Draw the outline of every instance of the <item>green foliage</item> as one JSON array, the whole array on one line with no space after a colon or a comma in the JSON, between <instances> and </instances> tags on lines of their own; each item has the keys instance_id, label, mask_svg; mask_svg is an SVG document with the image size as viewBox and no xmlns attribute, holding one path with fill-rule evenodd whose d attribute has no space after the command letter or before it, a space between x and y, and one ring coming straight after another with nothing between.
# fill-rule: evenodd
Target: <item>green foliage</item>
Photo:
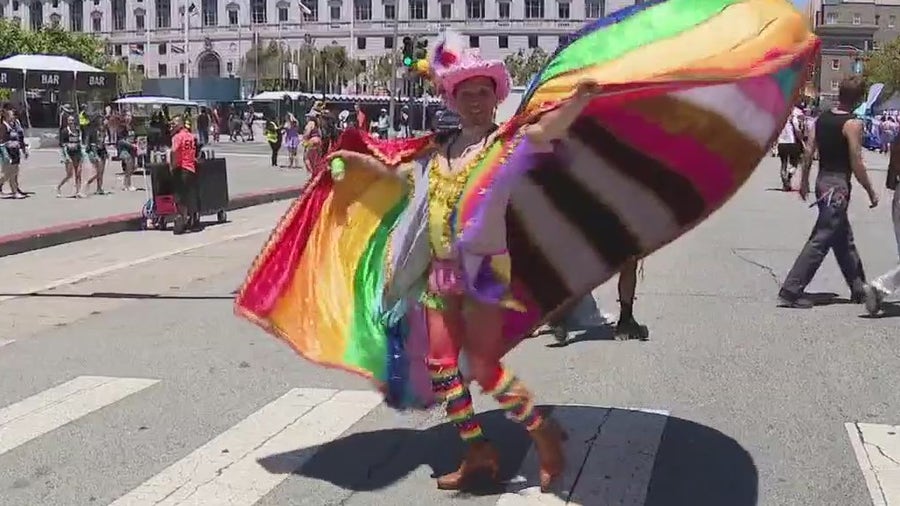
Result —
<instances>
[{"instance_id":1,"label":"green foliage","mask_svg":"<svg viewBox=\"0 0 900 506\"><path fill-rule=\"evenodd\" d=\"M287 47L272 41L267 44L260 41L258 47L255 42L245 55L241 67L241 78L257 81L257 92L287 90L290 84L285 79L290 77L284 65L292 62L296 64L299 70L299 90L317 92L338 92L348 82L362 73L363 68L360 62L350 60L345 47L336 45L330 45L320 49L305 43L300 49L292 51Z\"/></svg>"},{"instance_id":2,"label":"green foliage","mask_svg":"<svg viewBox=\"0 0 900 506\"><path fill-rule=\"evenodd\" d=\"M864 74L868 83L884 83L886 87L892 90L900 90L900 38L896 38L877 51L873 51L869 53L864 66Z\"/></svg>"},{"instance_id":3,"label":"green foliage","mask_svg":"<svg viewBox=\"0 0 900 506\"><path fill-rule=\"evenodd\" d=\"M58 27L45 27L38 31L24 30L21 26L8 19L0 19L0 59L20 54L45 54L67 56L99 68L104 68L110 63L105 51L105 42L88 34L66 31Z\"/></svg>"},{"instance_id":4,"label":"green foliage","mask_svg":"<svg viewBox=\"0 0 900 506\"><path fill-rule=\"evenodd\" d=\"M531 50L527 54L524 50L505 56L504 61L511 76L514 85L519 86L524 86L528 84L533 76L539 72L549 59L549 55L542 49L538 47Z\"/></svg>"}]
</instances>

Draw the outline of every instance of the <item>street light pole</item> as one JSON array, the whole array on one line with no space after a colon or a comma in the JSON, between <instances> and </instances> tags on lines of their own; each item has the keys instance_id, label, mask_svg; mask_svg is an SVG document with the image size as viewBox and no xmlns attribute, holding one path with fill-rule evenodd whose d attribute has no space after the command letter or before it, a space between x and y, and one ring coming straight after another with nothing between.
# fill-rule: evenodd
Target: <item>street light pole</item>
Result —
<instances>
[{"instance_id":1,"label":"street light pole","mask_svg":"<svg viewBox=\"0 0 900 506\"><path fill-rule=\"evenodd\" d=\"M390 123L389 133L393 131L394 123L396 112L396 98L398 91L398 81L397 74L398 70L397 61L397 52L399 28L399 21L395 13L393 36L393 48L391 54L392 82L390 92L389 115L389 125Z\"/></svg>"},{"instance_id":2,"label":"street light pole","mask_svg":"<svg viewBox=\"0 0 900 506\"><path fill-rule=\"evenodd\" d=\"M183 9L183 26L184 48L184 61L183 84L183 96L185 101L189 100L189 30L189 6L188 4L189 0L186 0Z\"/></svg>"}]
</instances>

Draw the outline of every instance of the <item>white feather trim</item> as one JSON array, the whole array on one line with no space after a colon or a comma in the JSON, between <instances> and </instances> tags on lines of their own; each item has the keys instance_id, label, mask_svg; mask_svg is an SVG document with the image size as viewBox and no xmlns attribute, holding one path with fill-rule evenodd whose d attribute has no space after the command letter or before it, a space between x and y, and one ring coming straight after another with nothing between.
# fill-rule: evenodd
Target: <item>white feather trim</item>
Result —
<instances>
[{"instance_id":1,"label":"white feather trim","mask_svg":"<svg viewBox=\"0 0 900 506\"><path fill-rule=\"evenodd\" d=\"M430 64L432 69L437 70L446 68L439 61L439 53L438 49L443 45L442 51L451 53L455 55L458 62L462 60L466 48L465 41L462 35L455 31L451 30L445 30L434 46L435 50L431 53Z\"/></svg>"}]
</instances>

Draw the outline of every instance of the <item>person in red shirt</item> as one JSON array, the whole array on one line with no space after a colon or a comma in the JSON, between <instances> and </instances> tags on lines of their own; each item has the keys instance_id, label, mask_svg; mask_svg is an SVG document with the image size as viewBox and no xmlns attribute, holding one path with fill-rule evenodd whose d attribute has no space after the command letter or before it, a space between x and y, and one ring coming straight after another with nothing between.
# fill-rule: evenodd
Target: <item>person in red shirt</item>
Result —
<instances>
[{"instance_id":1,"label":"person in red shirt","mask_svg":"<svg viewBox=\"0 0 900 506\"><path fill-rule=\"evenodd\" d=\"M175 183L175 195L179 213L174 229L176 234L181 233L186 229L199 230L200 226L198 193L197 188L197 144L195 138L190 129L186 127L182 117L178 116L173 121L173 128L176 132L172 139L172 147L170 159L170 167Z\"/></svg>"}]
</instances>

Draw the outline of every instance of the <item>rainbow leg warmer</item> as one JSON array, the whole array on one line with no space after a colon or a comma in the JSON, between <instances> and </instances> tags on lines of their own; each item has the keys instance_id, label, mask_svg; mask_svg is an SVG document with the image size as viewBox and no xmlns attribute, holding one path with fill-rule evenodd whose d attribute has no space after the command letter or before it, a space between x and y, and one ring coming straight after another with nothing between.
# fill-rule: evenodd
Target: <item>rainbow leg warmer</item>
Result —
<instances>
[{"instance_id":1,"label":"rainbow leg warmer","mask_svg":"<svg viewBox=\"0 0 900 506\"><path fill-rule=\"evenodd\" d=\"M483 439L483 433L480 424L475 420L471 395L464 383L457 364L448 364L429 361L428 366L431 375L434 392L438 400L445 403L448 418L454 423L462 439L468 442Z\"/></svg>"},{"instance_id":2,"label":"rainbow leg warmer","mask_svg":"<svg viewBox=\"0 0 900 506\"><path fill-rule=\"evenodd\" d=\"M528 391L520 380L501 365L501 370L499 378L494 388L485 391L494 397L511 418L521 424L529 431L533 430L540 426L543 420L541 416L535 408L532 394Z\"/></svg>"}]
</instances>

